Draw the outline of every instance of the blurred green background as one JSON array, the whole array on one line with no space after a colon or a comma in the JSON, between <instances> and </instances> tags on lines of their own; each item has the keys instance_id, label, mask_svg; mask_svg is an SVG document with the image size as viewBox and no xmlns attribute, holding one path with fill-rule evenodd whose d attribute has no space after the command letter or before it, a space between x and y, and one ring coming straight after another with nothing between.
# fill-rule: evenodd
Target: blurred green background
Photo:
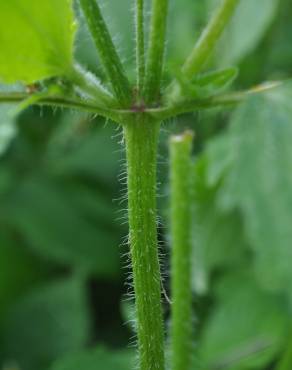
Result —
<instances>
[{"instance_id":1,"label":"blurred green background","mask_svg":"<svg viewBox=\"0 0 292 370\"><path fill-rule=\"evenodd\" d=\"M74 370L79 360L85 370L108 369L128 369L135 337L132 325L128 261L125 189L125 158L121 130L111 122L82 113L33 107L24 111L16 118L10 105L0 106L0 370ZM161 222L159 237L163 243L165 288L169 295L168 162L168 136L188 128L195 130L194 173L195 180L193 240L194 340L194 369L211 370L272 370L291 343L292 221L292 167L291 128L277 137L268 125L264 134L247 125L242 134L247 155L235 159L228 157L228 132L231 110L215 109L182 116L164 126L161 135L159 161L159 211ZM209 68L239 65L239 75L231 89L248 88L266 80L288 79L292 74L292 0L242 0L240 7L209 64ZM170 4L169 37L167 47L167 71L164 77L165 84L190 51L218 0L171 0ZM132 0L104 0L104 11L128 72L134 79L133 24ZM81 63L99 75L103 74L86 28L81 15L76 56ZM265 189L275 173L280 178L276 187ZM263 138L254 143L243 136L248 132L251 137ZM166 321L169 316L169 305L165 299L164 304ZM232 162L238 171L226 168L226 161ZM207 176L214 176L213 182L207 181Z\"/></svg>"}]
</instances>

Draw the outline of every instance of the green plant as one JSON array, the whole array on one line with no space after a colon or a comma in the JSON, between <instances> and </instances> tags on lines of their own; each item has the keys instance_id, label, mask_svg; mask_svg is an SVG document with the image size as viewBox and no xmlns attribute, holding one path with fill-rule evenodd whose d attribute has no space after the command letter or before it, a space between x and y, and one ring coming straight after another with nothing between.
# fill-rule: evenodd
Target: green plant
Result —
<instances>
[{"instance_id":1,"label":"green plant","mask_svg":"<svg viewBox=\"0 0 292 370\"><path fill-rule=\"evenodd\" d=\"M222 69L205 73L201 73L240 0L223 0L188 58L174 73L167 86L162 85L162 76L166 75L164 67L164 52L166 40L167 0L153 0L147 51L144 42L144 4L142 0L136 2L136 71L136 81L129 81L96 0L80 0L79 4L84 14L106 76L101 84L98 78L76 63L73 58L74 26L72 4L68 1L44 1L42 10L35 1L15 0L12 5L4 2L0 5L1 17L8 22L18 23L18 28L8 27L4 21L0 28L2 39L0 62L0 77L6 83L22 82L30 91L4 92L0 94L0 101L7 103L22 102L22 107L32 104L71 108L91 112L112 120L123 127L127 158L129 225L129 238L136 308L140 370L163 370L165 366L163 317L161 303L161 282L157 239L156 190L156 168L158 136L162 122L178 115L201 109L233 105L266 88L262 87L255 90L224 94L219 92L234 79L238 70L234 68ZM187 357L191 333L180 331L179 322L183 315L187 321L190 317L190 266L183 267L182 256L187 266L190 260L189 249L191 211L188 207L190 196L190 142L187 134L187 140L181 154L177 153L173 141L173 234L174 250L173 255L174 267L173 272L174 294L186 296L186 302L174 297L173 306L173 327L172 336L173 352L172 363L175 370L185 370L191 361ZM181 176L187 184L179 183ZM175 225L176 218L183 224ZM182 202L186 208L180 209ZM21 38L17 33L21 29Z\"/></svg>"}]
</instances>

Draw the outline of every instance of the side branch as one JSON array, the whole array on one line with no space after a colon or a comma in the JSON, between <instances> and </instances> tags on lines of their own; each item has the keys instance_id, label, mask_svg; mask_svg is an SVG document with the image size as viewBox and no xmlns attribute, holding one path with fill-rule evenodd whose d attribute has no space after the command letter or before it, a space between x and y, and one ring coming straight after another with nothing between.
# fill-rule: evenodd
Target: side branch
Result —
<instances>
[{"instance_id":1,"label":"side branch","mask_svg":"<svg viewBox=\"0 0 292 370\"><path fill-rule=\"evenodd\" d=\"M175 135L170 138L170 166L171 202L171 274L172 278L171 282L172 302L171 329L171 348L172 370L189 370L191 363L192 341L192 303L191 280L191 191L192 187L191 178L191 156L193 133L188 131L181 135Z\"/></svg>"},{"instance_id":2,"label":"side branch","mask_svg":"<svg viewBox=\"0 0 292 370\"><path fill-rule=\"evenodd\" d=\"M93 113L112 120L119 123L122 121L122 117L127 114L128 116L129 112L127 111L121 111L117 109L109 109L91 104L81 100L75 99L66 98L61 96L40 96L34 101L33 101L32 105L46 106L50 106L60 108L67 108L75 110L80 110ZM0 103L20 103L24 102L32 97L33 95L26 93L21 92L17 93L12 93L0 93Z\"/></svg>"},{"instance_id":3,"label":"side branch","mask_svg":"<svg viewBox=\"0 0 292 370\"><path fill-rule=\"evenodd\" d=\"M155 102L159 96L163 66L163 62L164 56L167 22L168 0L152 0L152 13L150 31L150 36L148 54L146 73L146 79L144 91L145 98L146 102L151 103Z\"/></svg>"},{"instance_id":4,"label":"side branch","mask_svg":"<svg viewBox=\"0 0 292 370\"><path fill-rule=\"evenodd\" d=\"M233 106L240 103L249 96L253 94L263 93L282 85L283 82L275 81L274 82L264 83L249 90L230 93L212 96L207 98L183 101L176 105L167 106L156 108L145 108L143 112L150 119L160 122L181 114L189 113L203 109L227 106ZM112 120L118 123L126 123L137 115L137 109L131 109L106 108L81 99L67 98L63 96L48 95L40 97L31 104L34 105L43 105L73 109L78 109L96 114ZM20 103L32 97L31 94L23 92L12 92L10 93L0 93L0 103Z\"/></svg>"},{"instance_id":5,"label":"side branch","mask_svg":"<svg viewBox=\"0 0 292 370\"><path fill-rule=\"evenodd\" d=\"M241 91L215 95L205 98L200 98L188 100L183 100L176 104L170 105L159 108L149 109L145 111L156 119L163 121L181 114L191 113L202 109L206 109L220 107L231 107L235 105L240 103L251 95L256 94L264 93L277 87L281 86L283 82L279 81L273 81L269 82L266 82L250 89Z\"/></svg>"},{"instance_id":6,"label":"side branch","mask_svg":"<svg viewBox=\"0 0 292 370\"><path fill-rule=\"evenodd\" d=\"M144 23L144 0L136 0L136 25L135 23L136 29L136 54L137 76L137 87L139 96L143 90L144 81L145 73L145 46Z\"/></svg>"},{"instance_id":7,"label":"side branch","mask_svg":"<svg viewBox=\"0 0 292 370\"><path fill-rule=\"evenodd\" d=\"M127 105L131 98L131 90L129 82L126 76L121 62L111 37L96 0L79 0L88 25L100 57L101 62L106 72L116 96L123 105Z\"/></svg>"},{"instance_id":8,"label":"side branch","mask_svg":"<svg viewBox=\"0 0 292 370\"><path fill-rule=\"evenodd\" d=\"M230 20L240 0L222 0L222 3L213 16L198 41L190 55L183 66L182 70L187 78L191 78L200 72L205 63L210 55L213 51L215 46L219 39L223 31Z\"/></svg>"}]
</instances>

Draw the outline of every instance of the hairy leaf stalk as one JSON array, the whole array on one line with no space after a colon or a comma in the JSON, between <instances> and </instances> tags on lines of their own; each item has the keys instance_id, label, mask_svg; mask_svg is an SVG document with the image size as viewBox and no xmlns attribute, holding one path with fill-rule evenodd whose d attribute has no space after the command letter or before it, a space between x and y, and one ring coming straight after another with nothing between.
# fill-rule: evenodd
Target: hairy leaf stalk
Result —
<instances>
[{"instance_id":1,"label":"hairy leaf stalk","mask_svg":"<svg viewBox=\"0 0 292 370\"><path fill-rule=\"evenodd\" d=\"M172 370L186 370L190 369L191 358L192 310L191 281L191 194L191 156L192 140L193 136L191 132L186 132L185 134L177 136L173 136L170 143L171 177L171 228L172 250L171 256L172 296L171 346L172 364Z\"/></svg>"},{"instance_id":2,"label":"hairy leaf stalk","mask_svg":"<svg viewBox=\"0 0 292 370\"><path fill-rule=\"evenodd\" d=\"M100 9L96 0L79 0L94 42L99 53L100 59L111 83L113 89L117 98L123 105L127 105L131 97L131 90L129 82L125 74L122 64L115 47L105 22L102 16Z\"/></svg>"},{"instance_id":3,"label":"hairy leaf stalk","mask_svg":"<svg viewBox=\"0 0 292 370\"><path fill-rule=\"evenodd\" d=\"M213 51L216 44L222 33L226 27L232 16L240 0L221 0L221 4L216 11L196 44L191 54L185 63L183 67L183 73L187 78L191 78L201 71L205 64L208 58Z\"/></svg>"},{"instance_id":4,"label":"hairy leaf stalk","mask_svg":"<svg viewBox=\"0 0 292 370\"><path fill-rule=\"evenodd\" d=\"M164 336L161 297L161 280L158 254L156 196L156 176L157 144L160 124L149 119L141 113L125 126L124 131L126 147L128 170L128 184L129 234L130 250L132 263L136 310L140 370L164 370Z\"/></svg>"},{"instance_id":5,"label":"hairy leaf stalk","mask_svg":"<svg viewBox=\"0 0 292 370\"><path fill-rule=\"evenodd\" d=\"M136 26L136 53L137 75L137 86L139 97L143 90L144 79L145 73L145 51L144 18L144 0L136 0L136 6L135 10L136 12L135 16Z\"/></svg>"},{"instance_id":6,"label":"hairy leaf stalk","mask_svg":"<svg viewBox=\"0 0 292 370\"><path fill-rule=\"evenodd\" d=\"M151 22L149 36L149 45L147 59L146 78L144 92L146 102L155 102L159 97L160 91L164 57L166 34L167 22L168 4L168 0L152 0Z\"/></svg>"}]
</instances>

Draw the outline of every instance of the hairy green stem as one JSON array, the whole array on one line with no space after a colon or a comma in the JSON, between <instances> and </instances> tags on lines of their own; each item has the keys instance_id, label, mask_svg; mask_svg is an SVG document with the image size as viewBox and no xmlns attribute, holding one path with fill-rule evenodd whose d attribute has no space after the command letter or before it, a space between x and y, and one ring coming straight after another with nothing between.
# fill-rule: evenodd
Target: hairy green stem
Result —
<instances>
[{"instance_id":1,"label":"hairy green stem","mask_svg":"<svg viewBox=\"0 0 292 370\"><path fill-rule=\"evenodd\" d=\"M114 109L102 107L80 99L68 98L64 96L56 95L57 96L49 95L46 96L42 94L43 95L29 105L48 106L59 108L65 108L77 110L81 110L86 112L90 112L112 120L116 122L120 122L131 113L129 111L125 111ZM0 93L0 103L21 103L34 96L24 92L17 93L13 92L11 93Z\"/></svg>"},{"instance_id":2,"label":"hairy green stem","mask_svg":"<svg viewBox=\"0 0 292 370\"><path fill-rule=\"evenodd\" d=\"M233 14L235 9L239 2L239 0L222 0L221 4L211 19L209 23L199 39L189 57L186 61L182 69L184 74L187 78L191 78L195 76L201 70L208 58L212 52L218 40Z\"/></svg>"},{"instance_id":3,"label":"hairy green stem","mask_svg":"<svg viewBox=\"0 0 292 370\"><path fill-rule=\"evenodd\" d=\"M136 19L135 25L136 27L136 54L137 74L137 86L139 98L143 88L145 73L145 46L144 23L144 0L136 0L136 9L135 7L136 15L135 13Z\"/></svg>"},{"instance_id":4,"label":"hairy green stem","mask_svg":"<svg viewBox=\"0 0 292 370\"><path fill-rule=\"evenodd\" d=\"M171 195L171 228L172 250L171 256L172 296L171 344L172 370L189 370L191 361L192 309L191 280L191 194L191 154L193 134L188 131L181 135L173 136L170 141Z\"/></svg>"},{"instance_id":5,"label":"hairy green stem","mask_svg":"<svg viewBox=\"0 0 292 370\"><path fill-rule=\"evenodd\" d=\"M116 96L122 105L127 105L131 98L131 90L129 82L126 76L121 62L111 37L96 0L79 0L88 25L100 57L101 62L106 72Z\"/></svg>"},{"instance_id":6,"label":"hairy green stem","mask_svg":"<svg viewBox=\"0 0 292 370\"><path fill-rule=\"evenodd\" d=\"M182 100L176 104L172 104L164 106L154 109L146 109L147 113L151 114L153 118L163 121L172 117L177 116L181 114L189 113L193 112L197 110L205 109L217 107L224 107L233 106L240 103L245 100L248 96L265 92L281 86L284 83L280 81L271 81L273 82L264 83L253 88L246 90L239 91L228 93L218 94L204 98L188 99Z\"/></svg>"},{"instance_id":7,"label":"hairy green stem","mask_svg":"<svg viewBox=\"0 0 292 370\"><path fill-rule=\"evenodd\" d=\"M168 4L168 0L152 0L152 4L150 32L149 46L147 59L146 78L144 93L145 98L146 102L151 103L155 102L159 97L160 90L164 56L167 22Z\"/></svg>"},{"instance_id":8,"label":"hairy green stem","mask_svg":"<svg viewBox=\"0 0 292 370\"><path fill-rule=\"evenodd\" d=\"M129 238L135 296L139 357L139 370L164 370L164 336L161 297L161 280L158 254L156 196L156 170L158 134L160 125L142 114L138 115L124 127L124 132L126 145L128 178Z\"/></svg>"}]
</instances>

